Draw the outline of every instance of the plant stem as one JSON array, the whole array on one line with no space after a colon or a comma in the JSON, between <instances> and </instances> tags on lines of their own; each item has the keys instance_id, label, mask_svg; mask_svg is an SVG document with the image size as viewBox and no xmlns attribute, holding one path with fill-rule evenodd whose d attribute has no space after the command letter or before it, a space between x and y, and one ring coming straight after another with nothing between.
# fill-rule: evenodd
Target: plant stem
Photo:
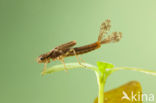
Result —
<instances>
[{"instance_id":1,"label":"plant stem","mask_svg":"<svg viewBox=\"0 0 156 103\"><path fill-rule=\"evenodd\" d=\"M139 68L135 68L125 67L120 67L112 69L113 71L114 73L114 71L123 70L129 70L141 72L147 74L151 75L156 76L156 72L154 71L147 70Z\"/></svg>"},{"instance_id":2,"label":"plant stem","mask_svg":"<svg viewBox=\"0 0 156 103\"><path fill-rule=\"evenodd\" d=\"M99 91L98 99L98 103L104 103L104 88L107 76L106 78L105 75L102 73L97 72L96 74L98 83Z\"/></svg>"},{"instance_id":3,"label":"plant stem","mask_svg":"<svg viewBox=\"0 0 156 103\"><path fill-rule=\"evenodd\" d=\"M100 82L99 85L99 92L98 103L104 103L104 83Z\"/></svg>"},{"instance_id":4,"label":"plant stem","mask_svg":"<svg viewBox=\"0 0 156 103\"><path fill-rule=\"evenodd\" d=\"M88 69L92 70L96 72L98 71L98 68L97 67L87 63L82 63L82 65L81 65L78 63L68 63L67 62L66 67L68 70L73 69L79 68ZM50 67L52 68L48 68L42 75L50 74L51 73L55 72L64 71L65 69L64 65L62 64L58 65L57 65Z\"/></svg>"}]
</instances>

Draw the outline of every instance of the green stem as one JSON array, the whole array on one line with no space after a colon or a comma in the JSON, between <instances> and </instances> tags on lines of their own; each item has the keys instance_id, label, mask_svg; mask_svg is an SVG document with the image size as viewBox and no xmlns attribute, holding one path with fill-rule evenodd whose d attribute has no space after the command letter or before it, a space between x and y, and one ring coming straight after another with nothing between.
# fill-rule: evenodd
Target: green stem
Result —
<instances>
[{"instance_id":1,"label":"green stem","mask_svg":"<svg viewBox=\"0 0 156 103\"><path fill-rule=\"evenodd\" d=\"M97 67L87 63L82 63L81 65L78 63L68 63L67 62L66 67L67 70L79 68L84 68L92 70L96 72L98 71L98 68ZM59 64L59 65L52 66L52 67L47 69L43 74L42 72L42 75L49 74L53 73L54 72L64 71L65 69L63 64Z\"/></svg>"},{"instance_id":2,"label":"green stem","mask_svg":"<svg viewBox=\"0 0 156 103\"><path fill-rule=\"evenodd\" d=\"M141 72L147 74L151 75L156 76L156 72L154 71L147 70L139 68L135 68L123 67L119 67L117 68L113 68L112 71L115 72L113 71L124 70L129 70Z\"/></svg>"},{"instance_id":3,"label":"green stem","mask_svg":"<svg viewBox=\"0 0 156 103\"><path fill-rule=\"evenodd\" d=\"M99 86L99 92L98 103L104 103L104 83L100 83Z\"/></svg>"},{"instance_id":4,"label":"green stem","mask_svg":"<svg viewBox=\"0 0 156 103\"><path fill-rule=\"evenodd\" d=\"M103 74L105 73L101 73L97 72L96 74L98 83L99 91L98 99L98 103L104 103L104 90L105 84L107 77Z\"/></svg>"}]
</instances>

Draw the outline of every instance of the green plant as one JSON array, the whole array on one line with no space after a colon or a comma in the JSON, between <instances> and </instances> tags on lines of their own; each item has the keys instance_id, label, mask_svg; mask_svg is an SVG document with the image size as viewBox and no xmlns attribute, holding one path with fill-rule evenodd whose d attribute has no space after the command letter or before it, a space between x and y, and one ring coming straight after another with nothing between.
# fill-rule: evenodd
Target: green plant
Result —
<instances>
[{"instance_id":1,"label":"green plant","mask_svg":"<svg viewBox=\"0 0 156 103\"><path fill-rule=\"evenodd\" d=\"M98 103L104 103L104 89L106 81L109 75L116 71L121 70L129 70L141 72L152 75L156 76L156 72L142 69L137 68L121 67L114 67L114 65L109 63L101 62L97 62L97 66L92 65L87 63L82 63L82 65L81 65L78 63L68 63L67 62L66 67L69 71L70 69L83 68L92 70L96 73L97 81L98 79L99 92L98 99ZM43 74L44 75L60 71L63 71L64 69L64 65L62 64L58 65L53 66L45 71Z\"/></svg>"}]
</instances>

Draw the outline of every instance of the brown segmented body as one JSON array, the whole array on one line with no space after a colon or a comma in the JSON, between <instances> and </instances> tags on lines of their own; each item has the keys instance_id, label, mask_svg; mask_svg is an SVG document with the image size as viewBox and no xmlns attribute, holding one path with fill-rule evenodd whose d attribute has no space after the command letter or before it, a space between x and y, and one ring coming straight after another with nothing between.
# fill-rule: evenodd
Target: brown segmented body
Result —
<instances>
[{"instance_id":1,"label":"brown segmented body","mask_svg":"<svg viewBox=\"0 0 156 103\"><path fill-rule=\"evenodd\" d=\"M82 54L87 53L96 49L100 48L101 45L100 42L97 41L97 42L87 45L79 47L71 48L75 51L76 55L78 55ZM75 55L73 51L71 51L65 56L69 57L67 56L74 56Z\"/></svg>"}]
</instances>

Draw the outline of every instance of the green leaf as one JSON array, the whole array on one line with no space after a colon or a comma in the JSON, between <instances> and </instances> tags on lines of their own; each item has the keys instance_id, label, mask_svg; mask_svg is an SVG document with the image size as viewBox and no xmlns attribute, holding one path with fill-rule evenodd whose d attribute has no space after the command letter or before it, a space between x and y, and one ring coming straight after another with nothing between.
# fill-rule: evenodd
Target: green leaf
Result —
<instances>
[{"instance_id":1,"label":"green leaf","mask_svg":"<svg viewBox=\"0 0 156 103\"><path fill-rule=\"evenodd\" d=\"M114 68L114 65L109 63L101 62L97 62L97 66L98 66L100 72L108 75L108 74L112 73L112 68Z\"/></svg>"},{"instance_id":2,"label":"green leaf","mask_svg":"<svg viewBox=\"0 0 156 103\"><path fill-rule=\"evenodd\" d=\"M119 87L106 92L104 93L103 91L104 97L104 102L102 103L142 103L142 89L141 84L137 81L132 81L130 82L125 84ZM131 100L126 99L122 99L124 95L123 96L123 92L125 92L129 98ZM137 95L135 96L137 101L133 100L132 97L132 91L134 95ZM94 103L98 103L98 97L97 97L94 102Z\"/></svg>"}]
</instances>

